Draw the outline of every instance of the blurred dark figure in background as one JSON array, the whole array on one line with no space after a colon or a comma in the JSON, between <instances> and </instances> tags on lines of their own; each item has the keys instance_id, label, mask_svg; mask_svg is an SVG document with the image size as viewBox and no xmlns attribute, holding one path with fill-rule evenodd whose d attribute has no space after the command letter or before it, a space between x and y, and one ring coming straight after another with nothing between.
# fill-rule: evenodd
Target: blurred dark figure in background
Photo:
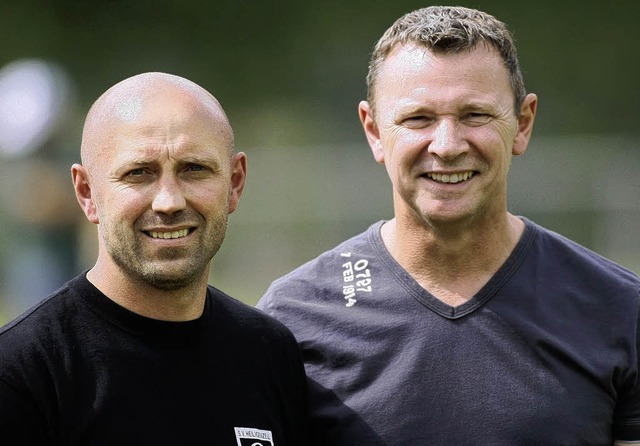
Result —
<instances>
[{"instance_id":1,"label":"blurred dark figure in background","mask_svg":"<svg viewBox=\"0 0 640 446\"><path fill-rule=\"evenodd\" d=\"M81 217L72 194L68 193L68 178L65 169L76 156L72 147L77 147L79 136L75 128L75 84L62 66L51 61L36 59L18 59L0 69L0 209L0 226L2 230L0 237L0 323L22 312L59 287L61 283L76 275L79 255L76 243Z\"/></svg>"},{"instance_id":2,"label":"blurred dark figure in background","mask_svg":"<svg viewBox=\"0 0 640 446\"><path fill-rule=\"evenodd\" d=\"M305 445L307 404L304 368L293 336L281 323L207 285L211 260L223 242L229 214L235 210L244 187L246 175L246 154L233 152L233 132L220 103L203 88L181 77L159 73L146 73L122 81L100 96L87 115L82 138L82 165L74 164L71 170L76 197L88 220L98 227L98 257L94 267L64 285L60 290L0 330L0 443L5 444L196 444L205 439L215 444Z\"/></svg>"},{"instance_id":3,"label":"blurred dark figure in background","mask_svg":"<svg viewBox=\"0 0 640 446\"><path fill-rule=\"evenodd\" d=\"M428 7L402 16L386 31L374 49L368 75L368 100L360 103L359 114L375 160L385 166L393 187L394 219L381 222L274 282L258 306L290 326L302 348L308 374L312 381L312 430L321 445L379 444L398 445L608 445L640 440L640 383L638 330L640 279L635 274L507 209L507 176L513 157L525 152L533 129L538 97L526 93L512 36L504 24L484 12L460 7Z\"/></svg>"}]
</instances>

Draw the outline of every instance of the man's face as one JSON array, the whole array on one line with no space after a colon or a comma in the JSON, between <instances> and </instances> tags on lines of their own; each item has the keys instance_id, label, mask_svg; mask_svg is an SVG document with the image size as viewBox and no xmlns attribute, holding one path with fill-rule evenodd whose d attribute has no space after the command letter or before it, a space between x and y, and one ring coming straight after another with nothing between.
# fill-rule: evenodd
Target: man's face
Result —
<instances>
[{"instance_id":1,"label":"man's face","mask_svg":"<svg viewBox=\"0 0 640 446\"><path fill-rule=\"evenodd\" d=\"M238 196L231 193L238 186L239 176L244 180L244 158L230 158L230 139L226 137L208 111L184 95L176 93L173 98L148 99L138 116L136 100L124 105L121 118L107 132L91 173L91 189L96 211L96 221L99 225L100 249L108 254L107 261L112 263L129 278L162 289L175 289L201 279L207 274L210 261L221 245L225 234L228 214L235 209Z\"/></svg>"},{"instance_id":2,"label":"man's face","mask_svg":"<svg viewBox=\"0 0 640 446\"><path fill-rule=\"evenodd\" d=\"M472 51L446 55L435 54L422 47L409 45L396 47L383 63L375 89L375 111L371 112L366 101L360 104L360 116L376 160L385 165L393 185L396 217L403 217L431 224L448 223L476 217L489 218L506 212L506 181L512 155L524 152L532 123L535 110L535 95L525 100L523 119L518 119L514 110L514 97L510 84L508 72L496 51L480 45Z\"/></svg>"}]
</instances>

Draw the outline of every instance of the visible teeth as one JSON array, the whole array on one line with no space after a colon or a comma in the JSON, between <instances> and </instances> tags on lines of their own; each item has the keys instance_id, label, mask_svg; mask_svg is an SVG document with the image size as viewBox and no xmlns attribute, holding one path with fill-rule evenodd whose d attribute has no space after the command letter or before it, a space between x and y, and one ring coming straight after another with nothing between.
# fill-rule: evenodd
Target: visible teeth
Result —
<instances>
[{"instance_id":1,"label":"visible teeth","mask_svg":"<svg viewBox=\"0 0 640 446\"><path fill-rule=\"evenodd\" d=\"M470 171L462 173L447 174L435 173L431 173L427 174L428 177L436 181L444 183L456 183L470 179L474 175L474 171Z\"/></svg>"},{"instance_id":2,"label":"visible teeth","mask_svg":"<svg viewBox=\"0 0 640 446\"><path fill-rule=\"evenodd\" d=\"M181 229L183 230L168 232L161 232L151 231L150 234L153 238L170 239L175 239L179 238L184 237L189 234L189 229Z\"/></svg>"}]
</instances>

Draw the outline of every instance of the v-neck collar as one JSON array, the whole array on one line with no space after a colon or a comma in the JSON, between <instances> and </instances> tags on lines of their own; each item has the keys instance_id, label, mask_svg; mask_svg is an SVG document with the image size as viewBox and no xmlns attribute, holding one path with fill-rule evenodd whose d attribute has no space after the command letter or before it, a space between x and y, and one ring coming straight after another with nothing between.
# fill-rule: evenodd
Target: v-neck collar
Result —
<instances>
[{"instance_id":1,"label":"v-neck collar","mask_svg":"<svg viewBox=\"0 0 640 446\"><path fill-rule=\"evenodd\" d=\"M376 253L389 271L396 279L399 285L403 287L409 294L423 305L441 316L450 319L457 319L473 312L482 306L492 298L513 275L524 259L535 237L536 231L535 225L525 218L520 217L525 224L524 231L510 255L494 275L473 297L463 304L454 307L445 303L427 291L392 257L383 242L380 230L385 221L381 221L371 226L369 230L368 239Z\"/></svg>"}]
</instances>

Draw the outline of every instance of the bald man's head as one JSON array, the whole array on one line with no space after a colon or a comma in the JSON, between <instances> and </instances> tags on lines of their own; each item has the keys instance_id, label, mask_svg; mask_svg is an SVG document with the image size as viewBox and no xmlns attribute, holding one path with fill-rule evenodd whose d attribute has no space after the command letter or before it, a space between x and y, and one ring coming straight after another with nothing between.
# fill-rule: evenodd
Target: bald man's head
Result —
<instances>
[{"instance_id":1,"label":"bald man's head","mask_svg":"<svg viewBox=\"0 0 640 446\"><path fill-rule=\"evenodd\" d=\"M215 97L206 90L193 82L184 78L166 73L151 72L137 75L121 81L109 89L97 99L88 112L83 129L81 152L82 163L91 171L102 151L115 149L110 144L118 132L124 132L128 127L145 126L151 127L176 126L176 119L187 117L200 120L215 134L221 145L227 147L230 157L233 151L234 135L226 114Z\"/></svg>"},{"instance_id":2,"label":"bald man's head","mask_svg":"<svg viewBox=\"0 0 640 446\"><path fill-rule=\"evenodd\" d=\"M82 142L82 164L73 164L71 174L77 199L88 220L98 226L98 259L89 279L121 298L120 303L143 314L170 317L152 301L129 299L130 295L121 291L141 286L170 291L206 284L211 260L221 245L226 231L228 215L235 211L244 188L247 165L245 153L233 153L233 134L227 118L218 101L205 90L192 82L176 76L160 73L146 73L124 80L106 91L91 108L86 119ZM203 308L195 306L195 313L201 312Z\"/></svg>"}]
</instances>

